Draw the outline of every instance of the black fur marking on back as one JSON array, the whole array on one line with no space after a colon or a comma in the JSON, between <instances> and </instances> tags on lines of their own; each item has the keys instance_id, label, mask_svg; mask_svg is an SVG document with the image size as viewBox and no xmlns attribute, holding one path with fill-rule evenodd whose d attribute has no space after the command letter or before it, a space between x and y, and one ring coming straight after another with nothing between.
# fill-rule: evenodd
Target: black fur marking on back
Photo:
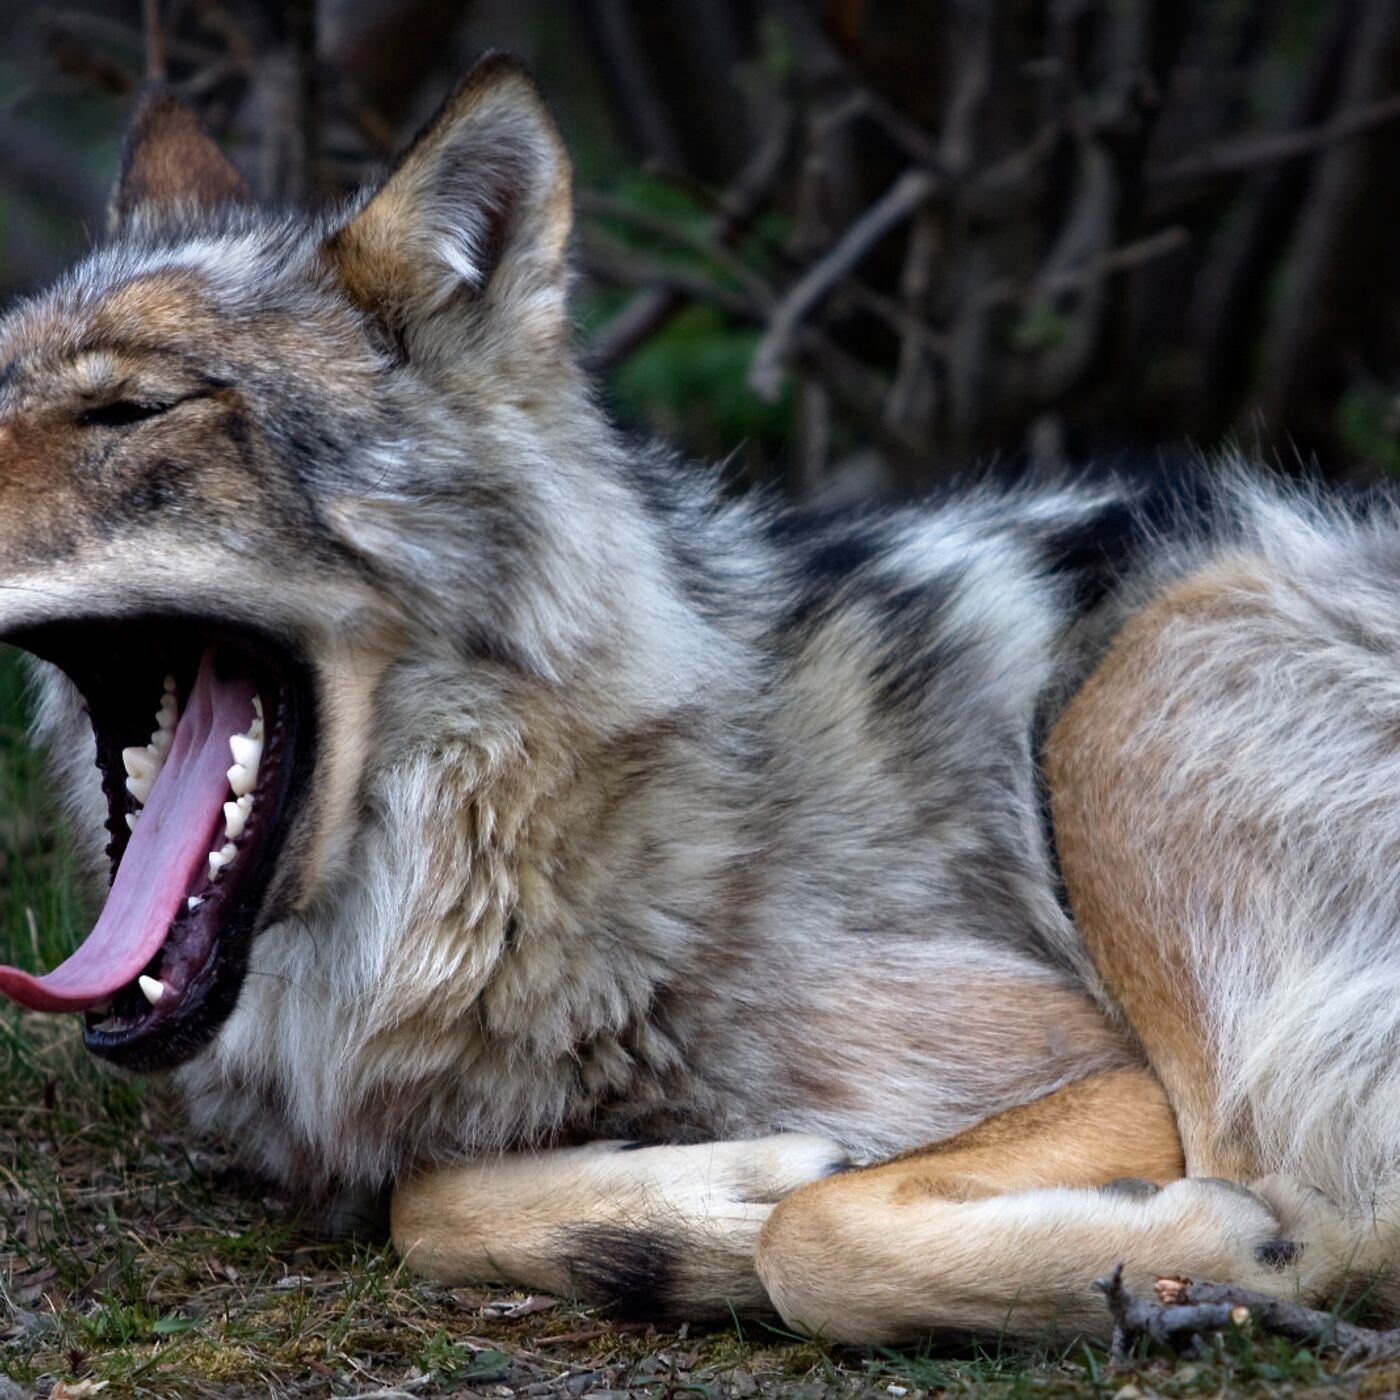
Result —
<instances>
[{"instance_id":1,"label":"black fur marking on back","mask_svg":"<svg viewBox=\"0 0 1400 1400\"><path fill-rule=\"evenodd\" d=\"M1089 611L1104 601L1153 543L1189 535L1198 538L1209 534L1218 513L1218 502L1209 480L1198 471L1178 478L1156 478L1079 520L1037 536L1035 541L1049 576L1071 580L1072 604L1077 611Z\"/></svg>"},{"instance_id":2,"label":"black fur marking on back","mask_svg":"<svg viewBox=\"0 0 1400 1400\"><path fill-rule=\"evenodd\" d=\"M671 1314L675 1310L679 1258L673 1242L648 1230L609 1225L582 1225L566 1230L562 1252L579 1295L592 1302L606 1304L616 1316L630 1320L654 1319Z\"/></svg>"},{"instance_id":3,"label":"black fur marking on back","mask_svg":"<svg viewBox=\"0 0 1400 1400\"><path fill-rule=\"evenodd\" d=\"M770 541L791 558L795 575L797 599L780 624L783 631L802 628L837 602L842 591L879 557L888 544L890 531L884 520L877 516L858 518L817 513L787 512L770 520L765 531Z\"/></svg>"},{"instance_id":4,"label":"black fur marking on back","mask_svg":"<svg viewBox=\"0 0 1400 1400\"><path fill-rule=\"evenodd\" d=\"M723 621L728 617L725 595L715 587L702 536L710 521L713 502L675 462L658 453L652 444L640 444L625 462L629 480L643 509L662 527L658 535L670 557L676 581L686 597L701 615Z\"/></svg>"},{"instance_id":5,"label":"black fur marking on back","mask_svg":"<svg viewBox=\"0 0 1400 1400\"><path fill-rule=\"evenodd\" d=\"M888 709L919 709L940 685L956 675L958 664L966 655L973 639L964 633L949 630L945 621L948 610L964 579L961 569L951 568L930 579L889 592L877 591L873 596L881 638L884 642L882 659L871 674L882 706Z\"/></svg>"}]
</instances>

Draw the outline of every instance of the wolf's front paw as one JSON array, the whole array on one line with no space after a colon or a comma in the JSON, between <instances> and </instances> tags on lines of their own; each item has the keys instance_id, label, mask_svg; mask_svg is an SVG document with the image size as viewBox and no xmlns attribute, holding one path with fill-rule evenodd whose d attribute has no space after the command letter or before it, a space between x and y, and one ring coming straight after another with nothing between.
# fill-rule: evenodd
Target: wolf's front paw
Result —
<instances>
[{"instance_id":1,"label":"wolf's front paw","mask_svg":"<svg viewBox=\"0 0 1400 1400\"><path fill-rule=\"evenodd\" d=\"M1337 1280L1345 1261L1346 1224L1340 1212L1327 1197L1290 1177L1270 1176L1246 1185L1215 1178L1186 1178L1167 1185L1148 1205L1160 1234L1152 1263L1157 1273L1226 1283L1277 1296L1317 1295Z\"/></svg>"},{"instance_id":2,"label":"wolf's front paw","mask_svg":"<svg viewBox=\"0 0 1400 1400\"><path fill-rule=\"evenodd\" d=\"M1346 1273L1357 1238L1356 1232L1330 1197L1293 1177L1275 1173L1251 1182L1250 1190L1269 1207L1279 1225L1278 1239L1264 1244L1256 1252L1257 1263L1264 1269L1284 1274L1302 1295L1317 1297L1327 1293Z\"/></svg>"}]
</instances>

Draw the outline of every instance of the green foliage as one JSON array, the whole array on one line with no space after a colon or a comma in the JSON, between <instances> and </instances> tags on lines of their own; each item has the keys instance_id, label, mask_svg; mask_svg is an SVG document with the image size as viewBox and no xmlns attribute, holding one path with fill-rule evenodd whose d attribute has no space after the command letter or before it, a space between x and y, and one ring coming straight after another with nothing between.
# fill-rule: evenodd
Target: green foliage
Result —
<instances>
[{"instance_id":1,"label":"green foliage","mask_svg":"<svg viewBox=\"0 0 1400 1400\"><path fill-rule=\"evenodd\" d=\"M1047 301L1039 300L1029 305L1011 327L1009 334L1010 344L1020 352L1030 354L1050 349L1062 343L1068 334L1070 323L1063 314Z\"/></svg>"},{"instance_id":2,"label":"green foliage","mask_svg":"<svg viewBox=\"0 0 1400 1400\"><path fill-rule=\"evenodd\" d=\"M674 317L662 331L617 369L609 382L619 409L630 420L642 422L665 437L684 442L694 454L712 459L743 442L779 444L788 430L791 410L787 399L769 406L747 391L744 381L759 334L754 330L734 327L718 310L694 305Z\"/></svg>"},{"instance_id":3,"label":"green foliage","mask_svg":"<svg viewBox=\"0 0 1400 1400\"><path fill-rule=\"evenodd\" d=\"M1336 425L1339 438L1356 458L1392 476L1400 476L1400 399L1395 392L1370 383L1350 385L1338 404Z\"/></svg>"},{"instance_id":4,"label":"green foliage","mask_svg":"<svg viewBox=\"0 0 1400 1400\"><path fill-rule=\"evenodd\" d=\"M73 949L84 923L84 904L75 877L71 853L51 808L39 759L29 749L25 734L24 677L17 653L0 647L0 960L30 967L51 967Z\"/></svg>"},{"instance_id":5,"label":"green foliage","mask_svg":"<svg viewBox=\"0 0 1400 1400\"><path fill-rule=\"evenodd\" d=\"M749 391L746 378L760 330L714 304L693 303L676 314L608 376L613 409L627 422L677 442L696 457L718 458L743 445L770 458L780 452L792 427L792 396L767 405ZM785 237L784 220L769 214L728 257L714 254L709 228L712 212L695 197L665 181L628 174L610 184L607 207L590 222L609 246L647 266L713 286L718 296L742 292L744 280L771 276L773 252ZM628 302L626 289L588 289L578 300L578 314L586 336L597 332Z\"/></svg>"}]
</instances>

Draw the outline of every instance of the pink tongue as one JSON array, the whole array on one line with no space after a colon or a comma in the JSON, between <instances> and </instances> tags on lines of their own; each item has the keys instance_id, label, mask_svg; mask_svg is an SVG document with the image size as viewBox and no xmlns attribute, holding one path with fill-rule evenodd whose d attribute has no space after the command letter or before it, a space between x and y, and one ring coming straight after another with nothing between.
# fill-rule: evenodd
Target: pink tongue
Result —
<instances>
[{"instance_id":1,"label":"pink tongue","mask_svg":"<svg viewBox=\"0 0 1400 1400\"><path fill-rule=\"evenodd\" d=\"M172 747L143 808L96 926L77 950L56 969L40 978L14 967L0 966L0 992L27 1008L43 1011L66 1011L98 1006L139 975L162 945L191 888L203 875L228 796L229 736L249 730L256 687L247 678L221 679L215 675L211 652L205 653L195 685L178 723Z\"/></svg>"}]
</instances>

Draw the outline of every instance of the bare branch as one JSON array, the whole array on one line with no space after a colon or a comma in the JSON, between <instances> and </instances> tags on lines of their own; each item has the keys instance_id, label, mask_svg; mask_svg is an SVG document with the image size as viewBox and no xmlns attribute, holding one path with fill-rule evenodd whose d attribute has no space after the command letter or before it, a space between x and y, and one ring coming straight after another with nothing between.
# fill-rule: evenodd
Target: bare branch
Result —
<instances>
[{"instance_id":1,"label":"bare branch","mask_svg":"<svg viewBox=\"0 0 1400 1400\"><path fill-rule=\"evenodd\" d=\"M284 11L292 62L292 103L294 120L289 162L293 171L292 185L294 196L302 201L317 193L320 185L318 161L320 152L319 113L319 84L317 42L317 17L315 0L287 0Z\"/></svg>"},{"instance_id":2,"label":"bare branch","mask_svg":"<svg viewBox=\"0 0 1400 1400\"><path fill-rule=\"evenodd\" d=\"M145 77L147 82L158 83L166 81L168 77L167 38L161 16L160 0L143 0L143 27L145 58Z\"/></svg>"},{"instance_id":3,"label":"bare branch","mask_svg":"<svg viewBox=\"0 0 1400 1400\"><path fill-rule=\"evenodd\" d=\"M716 197L702 186L687 183L694 193L716 205L709 229L710 241L726 248L747 230L759 209L767 202L791 154L795 126L790 112L785 106L782 116L729 191ZM645 287L613 318L591 348L588 358L591 369L604 370L622 360L646 339L657 332L688 299L688 293L679 286L656 283Z\"/></svg>"},{"instance_id":4,"label":"bare branch","mask_svg":"<svg viewBox=\"0 0 1400 1400\"><path fill-rule=\"evenodd\" d=\"M844 236L786 293L772 315L768 329L757 347L747 380L754 392L769 402L775 401L781 389L784 362L790 354L798 330L808 315L881 238L931 198L942 187L939 179L924 169L907 171L849 227Z\"/></svg>"},{"instance_id":5,"label":"bare branch","mask_svg":"<svg viewBox=\"0 0 1400 1400\"><path fill-rule=\"evenodd\" d=\"M1268 135L1224 144L1200 156L1188 158L1148 172L1147 179L1156 185L1242 174L1264 166L1304 157L1329 146L1365 135L1400 118L1400 95L1393 95L1342 114L1330 122L1302 130Z\"/></svg>"},{"instance_id":6,"label":"bare branch","mask_svg":"<svg viewBox=\"0 0 1400 1400\"><path fill-rule=\"evenodd\" d=\"M986 287L981 294L982 303L988 307L1076 291L1109 275L1133 270L1190 244L1190 237L1185 228L1175 225L1141 239L1108 251L1081 267L1064 269L1046 276L1033 286L1003 278Z\"/></svg>"},{"instance_id":7,"label":"bare branch","mask_svg":"<svg viewBox=\"0 0 1400 1400\"><path fill-rule=\"evenodd\" d=\"M582 212L627 223L643 233L689 251L709 262L728 275L755 299L772 298L772 293L765 280L740 257L723 244L713 239L707 231L690 229L615 197L597 192L585 191L578 196L578 204Z\"/></svg>"},{"instance_id":8,"label":"bare branch","mask_svg":"<svg viewBox=\"0 0 1400 1400\"><path fill-rule=\"evenodd\" d=\"M678 306L694 301L713 305L746 321L762 323L767 303L760 307L742 294L702 276L669 267L641 257L631 247L592 231L583 244L584 262L590 274L615 285L643 287L645 293L662 297ZM609 327L623 316L643 314L631 311L631 302ZM645 334L655 327L648 327Z\"/></svg>"}]
</instances>

